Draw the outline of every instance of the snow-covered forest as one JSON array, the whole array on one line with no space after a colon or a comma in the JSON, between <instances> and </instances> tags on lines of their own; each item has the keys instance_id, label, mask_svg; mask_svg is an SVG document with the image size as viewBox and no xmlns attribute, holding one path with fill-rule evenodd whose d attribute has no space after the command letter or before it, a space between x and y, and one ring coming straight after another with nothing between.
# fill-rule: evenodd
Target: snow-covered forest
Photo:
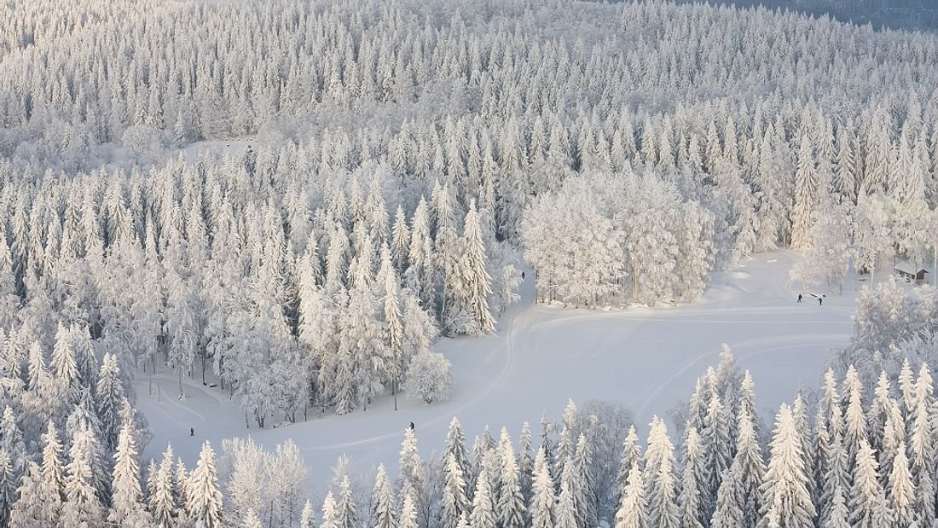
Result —
<instances>
[{"instance_id":1,"label":"snow-covered forest","mask_svg":"<svg viewBox=\"0 0 938 528\"><path fill-rule=\"evenodd\" d=\"M772 8L787 9L816 16L830 16L836 19L856 24L870 24L876 28L910 29L924 31L934 31L938 26L938 6L930 0L716 0L710 4L730 5L742 7L761 6ZM693 3L687 0L675 0L681 3Z\"/></svg>"},{"instance_id":2,"label":"snow-covered forest","mask_svg":"<svg viewBox=\"0 0 938 528\"><path fill-rule=\"evenodd\" d=\"M542 304L598 308L694 303L713 276L759 252L794 248L802 257L787 279L804 289L836 293L855 276L883 278L898 259L938 269L938 37L924 33L884 31L779 11L635 1L614 4L563 0L363 0L223 0L12 0L0 18L0 286L0 524L26 528L102 526L216 527L437 528L592 528L602 520L618 527L928 527L935 521L938 421L931 381L937 317L934 290L886 283L863 291L857 301L856 337L837 357L817 399L807 394L780 409L773 428L756 416L752 380L733 367L730 354L698 383L686 414L650 423L646 448L627 427L632 420L601 405L567 410L560 424L545 422L539 442L526 427L515 456L510 436L481 436L469 453L456 421L442 454L420 458L413 430L406 432L397 477L381 469L369 495L338 465L332 492L315 509L306 501L306 474L295 442L272 451L239 438L204 448L196 465L167 454L143 470L149 423L135 408L140 380L171 373L181 402L191 381L238 403L247 429L285 426L328 414L364 413L379 401L403 397L431 406L452 394L451 362L433 346L441 338L473 339L495 333L527 274Z\"/></svg>"},{"instance_id":3,"label":"snow-covered forest","mask_svg":"<svg viewBox=\"0 0 938 528\"><path fill-rule=\"evenodd\" d=\"M571 401L556 424L543 419L536 433L526 422L516 440L503 428L496 439L487 429L468 446L458 418L452 420L444 445L430 457L422 457L414 430L404 430L396 476L380 465L372 483L351 482L344 459L338 460L329 490L319 508L304 493L305 466L295 443L288 441L271 453L249 439L226 441L218 454L205 442L194 468L175 458L171 447L141 473L136 429L127 421L119 428L112 465L95 458L102 448L89 421L63 440L52 422L39 441L40 456L33 462L24 456L23 438L10 412L4 414L0 471L0 512L9 526L172 526L407 527L586 527L603 523L620 528L655 526L694 527L930 527L936 520L934 447L936 402L930 368L923 364L916 374L907 360L894 380L882 372L873 390L867 390L852 365L840 379L829 369L812 404L800 395L780 407L771 425L754 413L755 384L748 372L740 372L727 348L718 367L708 369L691 395L679 429L670 431L664 419L653 418L644 443L621 411L594 403L580 409ZM22 484L17 490L13 476L22 473ZM102 476L97 468L113 467Z\"/></svg>"}]
</instances>

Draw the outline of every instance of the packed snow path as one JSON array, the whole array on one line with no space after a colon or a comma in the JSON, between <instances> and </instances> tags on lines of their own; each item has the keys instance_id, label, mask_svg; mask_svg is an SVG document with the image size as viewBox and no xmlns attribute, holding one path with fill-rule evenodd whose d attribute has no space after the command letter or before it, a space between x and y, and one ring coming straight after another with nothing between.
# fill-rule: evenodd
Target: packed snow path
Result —
<instances>
[{"instance_id":1,"label":"packed snow path","mask_svg":"<svg viewBox=\"0 0 938 528\"><path fill-rule=\"evenodd\" d=\"M171 441L176 454L193 463L203 440L210 440L219 450L222 439L250 435L270 449L290 437L297 443L309 468L312 488L321 491L338 456L348 455L353 472L371 477L378 462L396 468L402 430L414 421L423 457L440 448L450 419L455 415L461 419L469 441L487 426L495 433L505 424L515 438L523 421L529 421L537 434L541 416L557 417L567 401L607 400L620 403L632 411L642 430L653 415L664 415L689 396L696 378L717 362L722 342L731 345L740 367L750 370L754 378L760 415L769 420L778 404L803 387L815 387L833 350L847 343L852 327L854 292L828 296L822 307L808 294L802 304L796 303L797 292L789 285L788 273L795 256L788 252L761 256L726 272L718 273L701 301L686 306L618 311L569 310L533 304L534 286L530 273L522 288L522 301L503 317L496 336L442 340L435 347L452 361L456 389L450 401L429 406L401 398L397 413L390 398L382 399L367 410L344 416L322 415L314 409L309 421L262 430L247 429L239 407L217 391L189 381L186 400L177 400L177 381L171 373L154 378L152 391L147 377L138 378L138 406L150 422L154 436L144 455L155 456Z\"/></svg>"}]
</instances>

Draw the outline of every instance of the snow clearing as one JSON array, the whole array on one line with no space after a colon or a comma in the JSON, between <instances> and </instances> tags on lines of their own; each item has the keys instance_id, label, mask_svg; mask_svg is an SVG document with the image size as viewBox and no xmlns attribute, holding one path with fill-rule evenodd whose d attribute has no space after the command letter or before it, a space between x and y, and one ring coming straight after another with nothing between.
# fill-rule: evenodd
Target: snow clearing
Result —
<instances>
[{"instance_id":1,"label":"snow clearing","mask_svg":"<svg viewBox=\"0 0 938 528\"><path fill-rule=\"evenodd\" d=\"M815 387L833 351L849 342L856 289L850 286L840 295L828 294L824 304L795 302L798 294L788 282L788 271L798 257L794 252L778 252L755 257L727 271L715 274L704 296L694 304L667 308L589 311L533 304L534 286L529 275L522 288L522 301L502 317L497 334L481 338L441 339L434 347L451 361L455 387L450 400L430 405L402 398L395 413L392 398L384 396L366 411L338 417L311 409L308 421L262 429L248 428L238 405L219 391L188 382L185 400L177 400L177 379L170 371L151 380L142 376L137 379L138 407L149 421L153 437L143 456L156 457L169 444L187 463L194 462L205 439L218 447L225 438L250 436L269 449L290 438L296 442L309 469L312 488L319 490L328 480L330 469L341 454L350 457L353 476L371 475L379 462L394 467L403 430L413 421L421 446L441 446L451 417L460 417L469 438L489 427L495 434L504 424L515 435L523 422L529 421L536 432L541 416L556 417L568 399L578 402L600 400L618 403L631 411L641 431L655 415L664 417L691 393L695 379L717 362L723 342L731 347L741 368L750 370L754 378L760 415L771 416L779 404L801 389Z\"/></svg>"}]
</instances>

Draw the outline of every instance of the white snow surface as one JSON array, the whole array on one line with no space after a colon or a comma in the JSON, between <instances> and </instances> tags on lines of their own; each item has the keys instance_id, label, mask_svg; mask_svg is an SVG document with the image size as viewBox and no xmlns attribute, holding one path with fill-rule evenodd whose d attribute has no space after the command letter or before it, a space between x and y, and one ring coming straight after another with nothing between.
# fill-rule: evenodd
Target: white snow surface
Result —
<instances>
[{"instance_id":1,"label":"white snow surface","mask_svg":"<svg viewBox=\"0 0 938 528\"><path fill-rule=\"evenodd\" d=\"M455 388L449 401L427 405L401 397L397 413L389 396L381 399L366 410L339 417L313 410L308 421L260 430L246 427L241 409L223 393L188 379L185 400L177 400L177 381L172 371L155 377L151 396L148 376L141 374L137 380L138 408L149 421L153 437L143 456L156 458L168 443L190 465L196 460L201 443L208 439L218 451L224 438L250 436L269 449L292 438L305 458L311 490L319 496L326 486L338 456L348 455L353 476L370 480L379 462L396 471L402 430L414 421L423 458L441 450L450 419L458 415L466 432L468 449L474 436L488 427L495 436L506 425L516 443L522 422L529 421L536 436L541 416L558 417L568 399L581 403L591 400L616 401L631 410L642 433L653 415L667 417L669 411L689 397L696 379L710 366L716 366L722 342L731 346L739 366L753 373L760 416L769 422L780 402L791 400L799 389L815 387L833 351L849 342L856 291L828 292L823 307L807 294L800 305L787 273L798 255L791 252L776 252L755 257L727 271L714 274L712 283L698 303L684 306L591 311L533 304L533 281L529 270L520 302L502 317L497 334L482 338L441 339L434 347L452 361Z\"/></svg>"}]
</instances>

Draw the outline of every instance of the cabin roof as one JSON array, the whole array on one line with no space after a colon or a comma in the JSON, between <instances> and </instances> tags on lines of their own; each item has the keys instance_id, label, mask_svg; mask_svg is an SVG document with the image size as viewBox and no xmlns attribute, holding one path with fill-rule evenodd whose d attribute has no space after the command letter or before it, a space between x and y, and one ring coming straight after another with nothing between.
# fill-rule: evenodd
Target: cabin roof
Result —
<instances>
[{"instance_id":1,"label":"cabin roof","mask_svg":"<svg viewBox=\"0 0 938 528\"><path fill-rule=\"evenodd\" d=\"M926 273L930 272L925 268L920 266L916 266L910 263L906 262L898 262L895 266L896 271L910 275L916 275L923 272Z\"/></svg>"}]
</instances>

